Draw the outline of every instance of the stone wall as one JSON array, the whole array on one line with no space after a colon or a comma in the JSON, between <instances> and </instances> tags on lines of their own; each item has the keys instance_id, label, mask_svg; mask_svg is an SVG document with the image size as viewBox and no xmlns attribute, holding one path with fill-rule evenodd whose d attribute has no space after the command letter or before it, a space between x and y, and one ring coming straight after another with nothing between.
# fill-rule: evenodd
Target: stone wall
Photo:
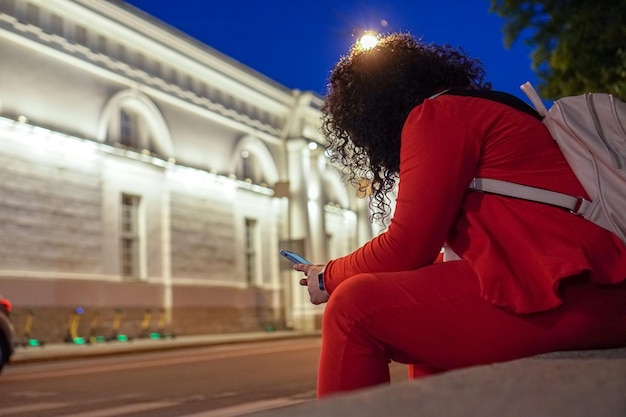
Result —
<instances>
[{"instance_id":1,"label":"stone wall","mask_svg":"<svg viewBox=\"0 0 626 417\"><path fill-rule=\"evenodd\" d=\"M286 329L284 307L277 307L271 302L274 297L283 297L282 292L276 294L272 291L254 287L243 288L221 287L177 286L172 289L174 307L168 310L163 307L165 289L162 285L134 282L92 282L77 280L43 280L19 279L3 281L3 293L14 304L12 317L17 333L21 337L27 333L33 338L48 343L59 343L77 338L87 341L92 337L110 338L120 334L132 339L145 336L153 332L171 335L193 335L249 332ZM29 316L32 321L28 329Z\"/></svg>"}]
</instances>

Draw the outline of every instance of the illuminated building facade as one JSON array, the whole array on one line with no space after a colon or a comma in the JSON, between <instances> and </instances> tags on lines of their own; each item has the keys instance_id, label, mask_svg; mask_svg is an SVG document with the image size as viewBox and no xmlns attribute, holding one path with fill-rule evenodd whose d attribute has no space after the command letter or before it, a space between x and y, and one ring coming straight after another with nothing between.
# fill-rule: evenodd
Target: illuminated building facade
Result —
<instances>
[{"instance_id":1,"label":"illuminated building facade","mask_svg":"<svg viewBox=\"0 0 626 417\"><path fill-rule=\"evenodd\" d=\"M309 305L307 291L297 285L299 276L277 255L280 247L296 249L315 262L348 253L373 235L366 200L358 199L325 157L319 131L321 98L313 93L289 89L209 47L194 40L122 2L98 0L0 0L0 8L0 238L0 292L13 302L18 331L29 314L35 314L32 331L47 341L111 332L117 314L123 313L119 330L132 336L157 327L178 334L256 331L275 328L316 329L322 309Z\"/></svg>"}]
</instances>

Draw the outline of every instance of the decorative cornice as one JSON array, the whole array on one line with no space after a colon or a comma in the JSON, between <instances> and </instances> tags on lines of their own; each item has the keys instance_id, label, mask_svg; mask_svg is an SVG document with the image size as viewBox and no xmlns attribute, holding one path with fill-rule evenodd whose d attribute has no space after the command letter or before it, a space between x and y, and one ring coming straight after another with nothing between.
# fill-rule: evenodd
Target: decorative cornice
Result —
<instances>
[{"instance_id":1,"label":"decorative cornice","mask_svg":"<svg viewBox=\"0 0 626 417\"><path fill-rule=\"evenodd\" d=\"M223 56L215 57L208 47L201 48L197 45L193 45L186 39L179 39L176 34L166 32L150 23L142 22L142 31L136 30L137 36L151 36L150 42L157 42L155 38L160 38L162 45L156 44L155 48L179 48L180 60L195 59L197 65L204 65L204 71L211 72L217 68L220 72L236 71L240 79L243 73L245 80L230 78L237 83L245 82L239 95L236 96L214 84L209 85L213 94L201 95L172 81L164 79L100 51L95 51L85 45L80 44L57 34L47 33L42 27L20 21L17 17L0 12L0 28L8 31L44 46L49 47L96 66L100 69L106 69L133 82L140 83L175 97L195 106L214 112L248 127L276 137L280 136L288 109L293 102L291 92L284 87L278 91L273 91L273 96L280 95L282 102L275 102L274 107L285 110L275 113L256 105L250 100L242 100L241 96L253 81L258 85L266 83L267 79L253 80L255 74L246 74L241 68L237 68ZM72 0L79 7L89 4L94 13L104 11L117 19L125 21L127 25L142 21L142 17L135 16L111 2L99 0L90 0L86 2L79 0ZM250 114L268 114L270 120L263 121ZM73 16L63 15L64 20L73 24L81 24L73 20ZM51 8L52 1L48 0L41 9ZM172 64L162 60L160 66L172 66ZM264 101L274 101L273 97L263 96ZM152 53L149 58L155 60L160 59ZM111 44L120 41L112 37ZM230 106L223 101L233 102ZM258 96L258 92L249 92ZM274 85L269 88L277 89ZM179 65L176 70L181 70Z\"/></svg>"}]
</instances>

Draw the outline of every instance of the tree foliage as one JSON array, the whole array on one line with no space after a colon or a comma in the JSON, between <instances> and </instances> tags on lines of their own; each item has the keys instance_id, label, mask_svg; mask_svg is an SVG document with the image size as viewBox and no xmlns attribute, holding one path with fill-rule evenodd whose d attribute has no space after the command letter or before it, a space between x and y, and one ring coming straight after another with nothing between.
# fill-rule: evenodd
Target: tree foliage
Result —
<instances>
[{"instance_id":1,"label":"tree foliage","mask_svg":"<svg viewBox=\"0 0 626 417\"><path fill-rule=\"evenodd\" d=\"M506 19L503 29L505 45L509 47L520 38L532 48L532 65L540 80L539 90L545 98L555 99L563 96L581 94L587 92L609 92L626 101L626 0L491 0L491 11Z\"/></svg>"}]
</instances>

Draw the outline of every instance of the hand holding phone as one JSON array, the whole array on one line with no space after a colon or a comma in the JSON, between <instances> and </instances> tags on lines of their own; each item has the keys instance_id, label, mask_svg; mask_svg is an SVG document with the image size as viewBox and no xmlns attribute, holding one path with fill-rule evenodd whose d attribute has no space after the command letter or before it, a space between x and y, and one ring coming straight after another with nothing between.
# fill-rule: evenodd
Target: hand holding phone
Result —
<instances>
[{"instance_id":1,"label":"hand holding phone","mask_svg":"<svg viewBox=\"0 0 626 417\"><path fill-rule=\"evenodd\" d=\"M287 250L280 250L281 255L292 262L296 265L312 265L310 266L294 266L294 269L305 273L306 277L299 280L301 286L308 287L311 302L316 305L324 303L328 301L329 295L325 288L323 273L325 268L325 265L314 265L309 261L298 254Z\"/></svg>"},{"instance_id":2,"label":"hand holding phone","mask_svg":"<svg viewBox=\"0 0 626 417\"><path fill-rule=\"evenodd\" d=\"M286 250L282 249L281 251L280 249L280 254L287 259L295 264L310 264L312 263L300 255L296 253Z\"/></svg>"}]
</instances>

